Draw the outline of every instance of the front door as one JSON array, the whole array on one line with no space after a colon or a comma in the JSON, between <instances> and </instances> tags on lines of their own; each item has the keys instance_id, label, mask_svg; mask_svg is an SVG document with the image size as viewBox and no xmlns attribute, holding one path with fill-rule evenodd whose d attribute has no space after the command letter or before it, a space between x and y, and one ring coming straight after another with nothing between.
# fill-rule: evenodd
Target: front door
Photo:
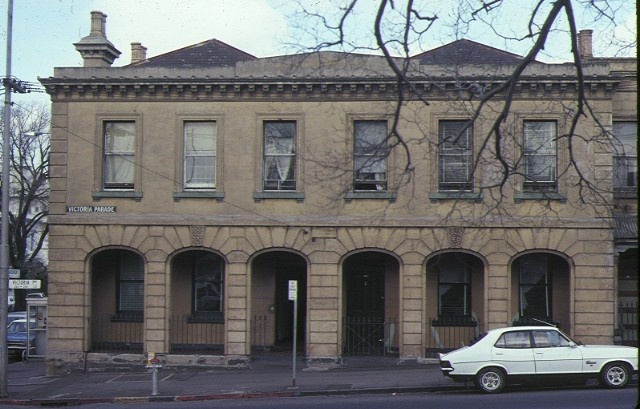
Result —
<instances>
[{"instance_id":1,"label":"front door","mask_svg":"<svg viewBox=\"0 0 640 409\"><path fill-rule=\"evenodd\" d=\"M292 268L286 268L276 272L276 297L275 304L276 318L275 323L276 327L275 334L275 344L278 346L287 346L292 345L293 339L293 332L294 302L288 299L288 284L289 280L294 280L298 281L298 300L297 305L298 309L297 320L297 345L301 347L304 346L306 299L306 274L302 271L296 271Z\"/></svg>"},{"instance_id":2,"label":"front door","mask_svg":"<svg viewBox=\"0 0 640 409\"><path fill-rule=\"evenodd\" d=\"M385 278L384 263L363 263L351 267L345 273L346 304L345 349L345 355L380 355L384 353L385 318Z\"/></svg>"}]
</instances>

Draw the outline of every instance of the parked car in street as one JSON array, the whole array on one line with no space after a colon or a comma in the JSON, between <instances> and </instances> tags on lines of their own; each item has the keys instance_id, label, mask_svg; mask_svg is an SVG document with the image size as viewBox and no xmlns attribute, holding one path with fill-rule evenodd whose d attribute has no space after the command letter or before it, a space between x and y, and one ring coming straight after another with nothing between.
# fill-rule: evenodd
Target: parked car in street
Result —
<instances>
[{"instance_id":1,"label":"parked car in street","mask_svg":"<svg viewBox=\"0 0 640 409\"><path fill-rule=\"evenodd\" d=\"M12 311L7 314L7 325L11 324L14 321L20 319L26 320L27 315L27 311ZM32 311L31 316L31 320L35 321L36 317L36 313Z\"/></svg>"},{"instance_id":2,"label":"parked car in street","mask_svg":"<svg viewBox=\"0 0 640 409\"><path fill-rule=\"evenodd\" d=\"M35 349L36 331L35 332L36 322L34 319L29 320L29 328L28 343L27 340L27 319L16 319L9 324L7 328L7 346L9 353L20 354L24 357L27 347L31 350Z\"/></svg>"},{"instance_id":3,"label":"parked car in street","mask_svg":"<svg viewBox=\"0 0 640 409\"><path fill-rule=\"evenodd\" d=\"M638 348L626 346L600 345L581 345L555 327L545 326L532 326L528 327L510 327L492 330L483 334L467 346L439 355L441 369L444 375L458 381L473 381L483 392L494 393L501 392L507 383L524 383L537 380L557 377L561 381L575 380L599 379L602 385L611 388L622 388L627 384L631 376L638 373Z\"/></svg>"}]
</instances>

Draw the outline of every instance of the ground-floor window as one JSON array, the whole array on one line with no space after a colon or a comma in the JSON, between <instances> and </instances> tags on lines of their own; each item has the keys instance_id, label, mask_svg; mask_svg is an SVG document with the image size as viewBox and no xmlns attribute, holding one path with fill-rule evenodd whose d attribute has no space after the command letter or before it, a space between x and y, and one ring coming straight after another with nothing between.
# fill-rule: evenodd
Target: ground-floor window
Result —
<instances>
[{"instance_id":1,"label":"ground-floor window","mask_svg":"<svg viewBox=\"0 0 640 409\"><path fill-rule=\"evenodd\" d=\"M520 313L521 317L547 320L551 318L551 299L550 274L547 268L548 260L546 254L525 255L520 265L519 279Z\"/></svg>"}]
</instances>

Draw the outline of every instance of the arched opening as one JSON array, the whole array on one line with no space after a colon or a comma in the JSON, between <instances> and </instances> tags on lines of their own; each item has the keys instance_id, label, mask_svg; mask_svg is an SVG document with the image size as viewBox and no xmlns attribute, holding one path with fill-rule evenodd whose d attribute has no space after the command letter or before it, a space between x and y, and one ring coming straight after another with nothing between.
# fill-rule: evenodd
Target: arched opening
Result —
<instances>
[{"instance_id":1,"label":"arched opening","mask_svg":"<svg viewBox=\"0 0 640 409\"><path fill-rule=\"evenodd\" d=\"M224 300L225 260L214 252L203 250L189 250L176 255L171 261L171 288L170 349L171 353L199 353L218 354L224 352Z\"/></svg>"},{"instance_id":2,"label":"arched opening","mask_svg":"<svg viewBox=\"0 0 640 409\"><path fill-rule=\"evenodd\" d=\"M91 277L92 289L90 326L91 336L91 352L122 353L126 352L139 353L143 352L144 284L144 260L140 255L132 251L123 249L108 249L96 253L91 260Z\"/></svg>"},{"instance_id":3,"label":"arched opening","mask_svg":"<svg viewBox=\"0 0 640 409\"><path fill-rule=\"evenodd\" d=\"M513 325L541 325L546 323L556 325L563 329L568 330L570 326L570 267L567 261L558 255L545 252L534 252L525 254L515 259L512 268L512 309L515 313L513 319Z\"/></svg>"},{"instance_id":4,"label":"arched opening","mask_svg":"<svg viewBox=\"0 0 640 409\"><path fill-rule=\"evenodd\" d=\"M484 330L485 324L484 310L485 288L484 262L475 255L458 251L454 252L439 253L428 260L426 267L426 314L428 325L425 336L425 357L435 357L440 352L445 352L458 348L462 345L467 345Z\"/></svg>"},{"instance_id":5,"label":"arched opening","mask_svg":"<svg viewBox=\"0 0 640 409\"><path fill-rule=\"evenodd\" d=\"M367 251L354 254L346 258L343 264L343 302L345 306L343 310L343 354L349 356L365 355L370 356L397 354L399 350L398 346L397 321L399 314L399 263L395 258L385 253L373 251Z\"/></svg>"},{"instance_id":6,"label":"arched opening","mask_svg":"<svg viewBox=\"0 0 640 409\"><path fill-rule=\"evenodd\" d=\"M252 310L251 338L252 354L260 354L268 352L291 351L294 339L294 301L289 299L289 281L297 281L297 298L296 345L298 352L304 354L306 326L307 274L307 261L299 255L285 251L269 251L255 257L251 264L252 276L251 306Z\"/></svg>"},{"instance_id":7,"label":"arched opening","mask_svg":"<svg viewBox=\"0 0 640 409\"><path fill-rule=\"evenodd\" d=\"M638 248L634 247L620 253L617 258L617 301L616 334L616 343L632 346L638 346Z\"/></svg>"}]
</instances>

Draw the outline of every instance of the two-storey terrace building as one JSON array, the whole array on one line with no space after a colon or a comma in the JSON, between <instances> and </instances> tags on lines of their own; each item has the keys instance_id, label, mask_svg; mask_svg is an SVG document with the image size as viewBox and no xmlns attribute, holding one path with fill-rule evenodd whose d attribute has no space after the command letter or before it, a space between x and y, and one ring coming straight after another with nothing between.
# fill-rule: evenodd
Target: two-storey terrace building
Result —
<instances>
[{"instance_id":1,"label":"two-storey terrace building","mask_svg":"<svg viewBox=\"0 0 640 409\"><path fill-rule=\"evenodd\" d=\"M384 57L332 52L257 58L214 39L148 59L141 43L132 43L134 62L121 68L110 66L120 52L106 39L103 13L92 13L92 34L75 44L86 65L79 68L56 68L53 77L40 79L52 99L52 126L48 340L47 362L50 372L119 363L139 364L142 353L156 352L167 365L244 365L254 356L293 346L293 302L289 300L289 281L297 281L297 344L310 365L333 365L352 355L392 355L404 359L420 359L465 343L485 329L542 320L554 323L583 342L613 342L616 333L618 290L630 291L637 274L637 232L627 231L637 213L636 157L630 142L615 151L611 131L630 141L636 136L636 59L599 59L584 55L585 89L592 109L572 130L582 136L571 140L568 113L574 107L578 84L573 65L532 63L518 83L505 124L506 155L517 167L508 182L495 188L500 175L482 149L501 102L471 122L477 92L495 87L522 60L518 56L464 39L414 57L409 61L419 97L408 98L397 115L398 84ZM570 161L583 163L599 194L587 193ZM391 147L390 128L404 136L407 148Z\"/></svg>"}]
</instances>

